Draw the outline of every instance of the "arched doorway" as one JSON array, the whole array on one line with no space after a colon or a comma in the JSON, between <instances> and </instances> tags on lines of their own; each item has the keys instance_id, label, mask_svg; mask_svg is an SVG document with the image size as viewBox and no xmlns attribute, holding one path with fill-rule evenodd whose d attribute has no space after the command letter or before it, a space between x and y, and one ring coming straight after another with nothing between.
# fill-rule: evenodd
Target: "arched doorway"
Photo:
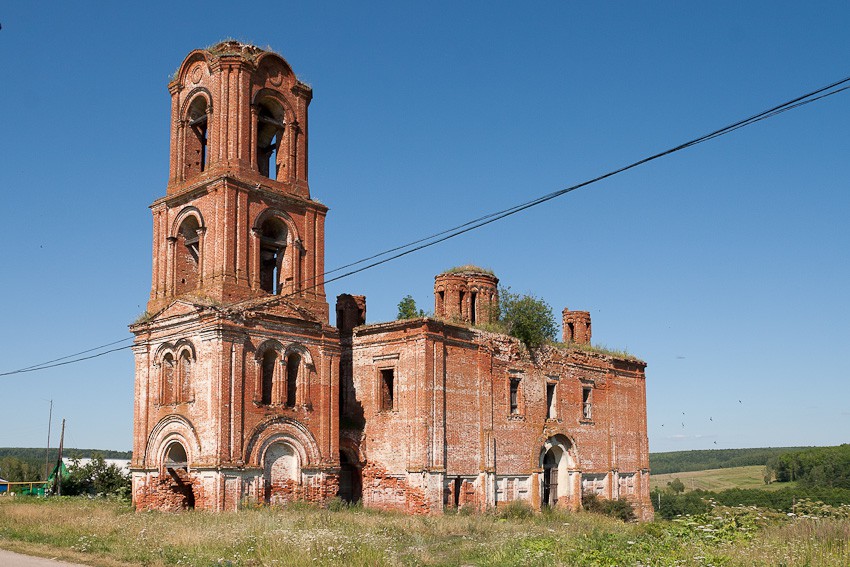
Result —
<instances>
[{"instance_id":1,"label":"arched doorway","mask_svg":"<svg viewBox=\"0 0 850 567\"><path fill-rule=\"evenodd\" d=\"M163 460L164 468L170 478L167 482L167 488L169 499L173 507L192 510L195 506L195 499L191 479L188 472L188 458L186 450L181 443L175 441L167 447Z\"/></svg>"},{"instance_id":2,"label":"arched doorway","mask_svg":"<svg viewBox=\"0 0 850 567\"><path fill-rule=\"evenodd\" d=\"M557 435L547 439L540 451L539 464L542 474L540 478L540 502L542 507L554 507L571 503L573 498L572 479L576 465L573 446L569 439L562 435Z\"/></svg>"},{"instance_id":3,"label":"arched doorway","mask_svg":"<svg viewBox=\"0 0 850 567\"><path fill-rule=\"evenodd\" d=\"M361 471L356 460L352 459L348 452L344 450L340 452L340 470L338 496L342 500L349 503L355 503L361 499L362 495L362 480Z\"/></svg>"}]
</instances>

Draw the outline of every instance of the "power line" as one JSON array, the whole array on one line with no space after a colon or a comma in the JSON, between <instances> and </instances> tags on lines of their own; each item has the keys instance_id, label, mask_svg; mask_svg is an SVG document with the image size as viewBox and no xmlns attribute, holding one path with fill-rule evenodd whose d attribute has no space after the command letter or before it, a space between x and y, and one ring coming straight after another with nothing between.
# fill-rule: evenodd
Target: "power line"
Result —
<instances>
[{"instance_id":1,"label":"power line","mask_svg":"<svg viewBox=\"0 0 850 567\"><path fill-rule=\"evenodd\" d=\"M850 89L850 86L840 86L850 82L850 76L728 125L668 149L580 183L555 191L499 211L493 212L461 224L398 246L377 253L327 271L306 281L319 281L313 285L300 289L299 293L345 278L440 243L551 200L580 188L585 187L658 159L729 133L761 121ZM0 374L2 376L35 371L80 362L129 348L133 345L128 345L85 357L67 359L133 339L129 337L114 342L39 364ZM327 275L377 259L388 254L392 255L328 279L322 279ZM295 292L286 295L276 296L275 300L284 299L297 294Z\"/></svg>"},{"instance_id":2,"label":"power line","mask_svg":"<svg viewBox=\"0 0 850 567\"><path fill-rule=\"evenodd\" d=\"M124 346L112 349L88 356L51 364L47 364L37 365L17 370L0 373L0 376L5 376L37 371L46 369L75 363L99 357L114 352L130 348L134 345L126 345ZM83 352L89 352L97 349L91 349L88 351ZM129 340L133 337L131 337L123 340Z\"/></svg>"},{"instance_id":3,"label":"power line","mask_svg":"<svg viewBox=\"0 0 850 567\"><path fill-rule=\"evenodd\" d=\"M125 337L125 338L92 348L69 355L24 368L14 372L19 372L37 370L44 366L60 361L105 348L132 339L132 337ZM6 373L0 373L0 376L6 375Z\"/></svg>"},{"instance_id":4,"label":"power line","mask_svg":"<svg viewBox=\"0 0 850 567\"><path fill-rule=\"evenodd\" d=\"M325 272L312 279L319 280L329 274L408 248L410 249L327 280L322 283L333 282L434 245L492 223L575 190L598 182L655 160L707 141L788 111L850 89L850 86L835 88L850 81L850 76L760 112L747 118L735 122L709 133L578 184L558 190L514 206L488 214L462 224L396 247L392 248ZM312 289L323 284L319 283L307 289Z\"/></svg>"}]
</instances>

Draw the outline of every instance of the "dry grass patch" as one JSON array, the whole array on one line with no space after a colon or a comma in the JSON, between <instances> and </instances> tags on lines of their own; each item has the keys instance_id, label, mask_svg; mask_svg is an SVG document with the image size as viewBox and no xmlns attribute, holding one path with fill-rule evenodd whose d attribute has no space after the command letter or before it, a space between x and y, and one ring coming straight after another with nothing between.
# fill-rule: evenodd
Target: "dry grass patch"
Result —
<instances>
[{"instance_id":1,"label":"dry grass patch","mask_svg":"<svg viewBox=\"0 0 850 567\"><path fill-rule=\"evenodd\" d=\"M527 517L501 517L495 514L448 514L440 516L417 517L358 509L332 511L304 506L250 509L235 513L212 514L198 511L170 514L153 512L135 513L127 503L64 498L47 500L0 498L0 547L94 565L290 566L311 565L389 566L406 565L556 566L665 565L783 565L849 565L850 561L846 542L850 534L850 521L833 519L790 519L782 515L742 509L715 509L712 513L671 522L629 524L588 513L549 513Z\"/></svg>"}]
</instances>

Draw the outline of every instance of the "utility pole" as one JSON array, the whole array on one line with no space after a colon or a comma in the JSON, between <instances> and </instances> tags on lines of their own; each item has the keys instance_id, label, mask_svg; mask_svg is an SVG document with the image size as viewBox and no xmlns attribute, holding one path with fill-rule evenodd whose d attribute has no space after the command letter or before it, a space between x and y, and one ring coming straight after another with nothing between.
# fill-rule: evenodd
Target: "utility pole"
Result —
<instances>
[{"instance_id":1,"label":"utility pole","mask_svg":"<svg viewBox=\"0 0 850 567\"><path fill-rule=\"evenodd\" d=\"M56 477L57 495L61 496L62 468L62 457L64 441L65 420L63 417L62 423L62 427L58 452L58 460L56 472L57 472Z\"/></svg>"},{"instance_id":2,"label":"utility pole","mask_svg":"<svg viewBox=\"0 0 850 567\"><path fill-rule=\"evenodd\" d=\"M51 398L50 403L49 418L48 423L47 444L46 453L45 474L44 478L48 479L50 474L49 463L49 456L50 440L52 417L52 411L53 401Z\"/></svg>"}]
</instances>

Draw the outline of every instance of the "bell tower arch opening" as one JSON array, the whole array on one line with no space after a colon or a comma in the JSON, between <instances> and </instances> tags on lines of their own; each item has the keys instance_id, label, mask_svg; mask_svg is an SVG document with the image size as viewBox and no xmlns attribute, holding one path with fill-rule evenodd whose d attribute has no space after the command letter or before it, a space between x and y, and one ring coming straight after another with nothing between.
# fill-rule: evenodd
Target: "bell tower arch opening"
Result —
<instances>
[{"instance_id":1,"label":"bell tower arch opening","mask_svg":"<svg viewBox=\"0 0 850 567\"><path fill-rule=\"evenodd\" d=\"M184 178L189 178L206 170L208 163L208 121L209 106L206 97L198 94L190 103L186 117L186 124L188 129L185 135L184 146L185 150L184 165Z\"/></svg>"},{"instance_id":2,"label":"bell tower arch opening","mask_svg":"<svg viewBox=\"0 0 850 567\"><path fill-rule=\"evenodd\" d=\"M262 290L275 295L281 294L282 283L285 279L282 275L284 264L284 257L287 247L287 239L288 233L286 225L278 218L269 218L263 222L260 228L260 286Z\"/></svg>"},{"instance_id":3,"label":"bell tower arch opening","mask_svg":"<svg viewBox=\"0 0 850 567\"><path fill-rule=\"evenodd\" d=\"M183 220L178 229L175 253L175 293L179 295L193 290L198 287L200 272L200 225L196 216L190 215Z\"/></svg>"},{"instance_id":4,"label":"bell tower arch opening","mask_svg":"<svg viewBox=\"0 0 850 567\"><path fill-rule=\"evenodd\" d=\"M276 101L272 99L265 99L257 104L257 139L256 143L257 151L257 168L260 174L274 180L282 180L282 172L284 157L281 151L285 126L283 107Z\"/></svg>"}]
</instances>

